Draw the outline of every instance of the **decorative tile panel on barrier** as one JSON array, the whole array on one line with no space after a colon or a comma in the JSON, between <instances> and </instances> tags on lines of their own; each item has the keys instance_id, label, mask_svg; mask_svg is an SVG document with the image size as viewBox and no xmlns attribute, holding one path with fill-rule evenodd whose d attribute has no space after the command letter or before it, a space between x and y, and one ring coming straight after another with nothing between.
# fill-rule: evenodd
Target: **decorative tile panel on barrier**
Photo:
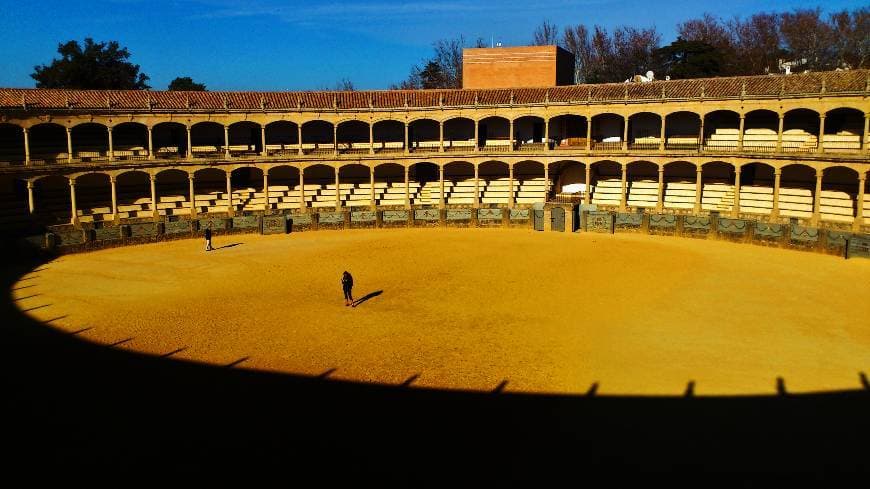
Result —
<instances>
[{"instance_id":1,"label":"decorative tile panel on barrier","mask_svg":"<svg viewBox=\"0 0 870 489\"><path fill-rule=\"evenodd\" d=\"M765 240L775 240L783 237L785 225L777 223L769 223L756 221L754 234L756 238L759 238Z\"/></svg>"},{"instance_id":2,"label":"decorative tile panel on barrier","mask_svg":"<svg viewBox=\"0 0 870 489\"><path fill-rule=\"evenodd\" d=\"M107 241L118 240L122 238L121 232L121 228L117 226L110 226L112 227L98 228L93 230L93 236L94 240L103 241Z\"/></svg>"},{"instance_id":3,"label":"decorative tile panel on barrier","mask_svg":"<svg viewBox=\"0 0 870 489\"><path fill-rule=\"evenodd\" d=\"M845 248L852 233L842 231L830 230L826 230L826 244L828 248Z\"/></svg>"},{"instance_id":4,"label":"decorative tile panel on barrier","mask_svg":"<svg viewBox=\"0 0 870 489\"><path fill-rule=\"evenodd\" d=\"M191 232L191 221L185 220L180 220L176 221L166 221L164 224L164 233L172 235L173 234L183 234Z\"/></svg>"},{"instance_id":5,"label":"decorative tile panel on barrier","mask_svg":"<svg viewBox=\"0 0 870 489\"><path fill-rule=\"evenodd\" d=\"M303 213L290 214L290 222L292 226L310 226L313 222L313 217L311 214Z\"/></svg>"},{"instance_id":6,"label":"decorative tile panel on barrier","mask_svg":"<svg viewBox=\"0 0 870 489\"><path fill-rule=\"evenodd\" d=\"M351 211L351 222L369 223L377 221L377 215L376 211Z\"/></svg>"},{"instance_id":7,"label":"decorative tile panel on barrier","mask_svg":"<svg viewBox=\"0 0 870 489\"><path fill-rule=\"evenodd\" d=\"M510 209L510 220L515 221L529 220L531 217L531 209Z\"/></svg>"},{"instance_id":8,"label":"decorative tile panel on barrier","mask_svg":"<svg viewBox=\"0 0 870 489\"><path fill-rule=\"evenodd\" d=\"M342 212L320 212L318 215L318 223L323 224L335 225L344 223L344 216Z\"/></svg>"},{"instance_id":9,"label":"decorative tile panel on barrier","mask_svg":"<svg viewBox=\"0 0 870 489\"><path fill-rule=\"evenodd\" d=\"M855 257L870 258L870 236L862 235L864 236L853 235L848 242L845 255L847 259Z\"/></svg>"},{"instance_id":10,"label":"decorative tile panel on barrier","mask_svg":"<svg viewBox=\"0 0 870 489\"><path fill-rule=\"evenodd\" d=\"M717 228L720 233L743 235L747 232L748 224L746 220L725 218L720 217L717 222Z\"/></svg>"},{"instance_id":11,"label":"decorative tile panel on barrier","mask_svg":"<svg viewBox=\"0 0 870 489\"><path fill-rule=\"evenodd\" d=\"M471 220L472 216L472 209L447 209L446 214L446 218L448 221Z\"/></svg>"},{"instance_id":12,"label":"decorative tile panel on barrier","mask_svg":"<svg viewBox=\"0 0 870 489\"><path fill-rule=\"evenodd\" d=\"M287 230L287 216L283 215L271 215L263 217L262 234L286 234Z\"/></svg>"},{"instance_id":13,"label":"decorative tile panel on barrier","mask_svg":"<svg viewBox=\"0 0 870 489\"><path fill-rule=\"evenodd\" d=\"M643 214L639 213L616 213L614 217L614 226L619 229L638 229L641 227L643 220Z\"/></svg>"},{"instance_id":14,"label":"decorative tile panel on barrier","mask_svg":"<svg viewBox=\"0 0 870 489\"><path fill-rule=\"evenodd\" d=\"M404 222L408 221L409 212L406 210L384 210L382 216L383 221L389 223Z\"/></svg>"},{"instance_id":15,"label":"decorative tile panel on barrier","mask_svg":"<svg viewBox=\"0 0 870 489\"><path fill-rule=\"evenodd\" d=\"M259 228L259 220L258 216L238 216L232 218L232 225L233 229L246 229Z\"/></svg>"},{"instance_id":16,"label":"decorative tile panel on barrier","mask_svg":"<svg viewBox=\"0 0 870 489\"><path fill-rule=\"evenodd\" d=\"M414 211L414 220L431 221L440 221L440 211L436 209L419 209Z\"/></svg>"},{"instance_id":17,"label":"decorative tile panel on barrier","mask_svg":"<svg viewBox=\"0 0 870 489\"><path fill-rule=\"evenodd\" d=\"M206 218L198 220L198 230L202 231L210 226L213 231L220 230L227 230L227 220L222 218Z\"/></svg>"},{"instance_id":18,"label":"decorative tile panel on barrier","mask_svg":"<svg viewBox=\"0 0 870 489\"><path fill-rule=\"evenodd\" d=\"M64 246L79 245L85 243L84 234L82 231L74 230L72 231L54 232L55 239L55 243L59 246Z\"/></svg>"},{"instance_id":19,"label":"decorative tile panel on barrier","mask_svg":"<svg viewBox=\"0 0 870 489\"><path fill-rule=\"evenodd\" d=\"M589 232L610 233L614 233L614 216L612 213L605 211L591 211L587 213L586 220L586 230Z\"/></svg>"},{"instance_id":20,"label":"decorative tile panel on barrier","mask_svg":"<svg viewBox=\"0 0 870 489\"><path fill-rule=\"evenodd\" d=\"M499 208L493 209L478 209L478 221L486 221L503 220L503 209Z\"/></svg>"},{"instance_id":21,"label":"decorative tile panel on barrier","mask_svg":"<svg viewBox=\"0 0 870 489\"><path fill-rule=\"evenodd\" d=\"M683 230L692 233L699 233L711 230L711 218L708 216L697 216L687 215L683 217Z\"/></svg>"},{"instance_id":22,"label":"decorative tile panel on barrier","mask_svg":"<svg viewBox=\"0 0 870 489\"><path fill-rule=\"evenodd\" d=\"M819 230L815 228L804 227L797 225L791 225L790 239L793 241L808 243L814 243L818 241L819 237Z\"/></svg>"},{"instance_id":23,"label":"decorative tile panel on barrier","mask_svg":"<svg viewBox=\"0 0 870 489\"><path fill-rule=\"evenodd\" d=\"M663 229L676 229L677 216L670 214L649 214L649 224L650 228Z\"/></svg>"},{"instance_id":24,"label":"decorative tile panel on barrier","mask_svg":"<svg viewBox=\"0 0 870 489\"><path fill-rule=\"evenodd\" d=\"M130 237L134 238L145 237L154 237L158 235L158 227L157 223L140 223L136 224L130 224L129 227Z\"/></svg>"}]
</instances>

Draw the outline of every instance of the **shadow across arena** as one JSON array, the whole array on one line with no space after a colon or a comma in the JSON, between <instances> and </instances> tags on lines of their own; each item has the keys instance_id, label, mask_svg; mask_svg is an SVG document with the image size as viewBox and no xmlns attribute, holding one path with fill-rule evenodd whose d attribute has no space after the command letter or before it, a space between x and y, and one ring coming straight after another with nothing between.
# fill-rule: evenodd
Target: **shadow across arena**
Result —
<instances>
[{"instance_id":1,"label":"shadow across arena","mask_svg":"<svg viewBox=\"0 0 870 489\"><path fill-rule=\"evenodd\" d=\"M381 486L580 486L622 486L666 478L672 485L740 487L796 485L822 486L868 470L866 442L870 433L870 386L865 375L857 373L855 391L812 394L787 394L787 378L777 381L781 396L697 397L690 379L683 397L601 396L597 382L580 396L505 393L506 378L489 392L467 392L411 387L419 373L394 386L330 380L341 364L315 377L243 369L247 356L220 367L171 358L184 348L157 357L123 350L124 337L114 347L89 343L75 333L62 333L21 313L10 294L13 283L44 264L44 260L8 262L1 275L5 292L0 301L0 355L2 371L3 443L8 448L2 462L4 480L21 471L32 483L43 477L106 479L113 475L160 480L181 474L206 479L240 475L251 479L274 475L284 486L315 478L319 487L335 483L372 481Z\"/></svg>"}]
</instances>

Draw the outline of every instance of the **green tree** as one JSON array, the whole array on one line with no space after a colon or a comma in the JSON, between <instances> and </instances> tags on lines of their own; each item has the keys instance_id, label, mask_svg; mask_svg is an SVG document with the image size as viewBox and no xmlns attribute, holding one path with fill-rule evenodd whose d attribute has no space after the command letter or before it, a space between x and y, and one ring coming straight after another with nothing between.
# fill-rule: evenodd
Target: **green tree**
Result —
<instances>
[{"instance_id":1,"label":"green tree","mask_svg":"<svg viewBox=\"0 0 870 489\"><path fill-rule=\"evenodd\" d=\"M654 56L661 76L668 75L676 79L711 77L720 75L721 71L720 60L722 56L718 49L710 44L700 41L688 41L680 37L675 41L667 46L654 50Z\"/></svg>"},{"instance_id":2,"label":"green tree","mask_svg":"<svg viewBox=\"0 0 870 489\"><path fill-rule=\"evenodd\" d=\"M34 66L34 72L30 75L36 82L36 88L99 89L148 89L147 81L149 77L140 71L140 67L128 61L130 54L126 47L121 49L117 41L95 43L92 38L85 38L83 46L74 40L58 45L59 59L55 59L48 65Z\"/></svg>"},{"instance_id":3,"label":"green tree","mask_svg":"<svg viewBox=\"0 0 870 489\"><path fill-rule=\"evenodd\" d=\"M193 81L191 77L178 77L171 81L168 87L168 90L173 91L206 91L206 87L205 84L197 83Z\"/></svg>"}]
</instances>

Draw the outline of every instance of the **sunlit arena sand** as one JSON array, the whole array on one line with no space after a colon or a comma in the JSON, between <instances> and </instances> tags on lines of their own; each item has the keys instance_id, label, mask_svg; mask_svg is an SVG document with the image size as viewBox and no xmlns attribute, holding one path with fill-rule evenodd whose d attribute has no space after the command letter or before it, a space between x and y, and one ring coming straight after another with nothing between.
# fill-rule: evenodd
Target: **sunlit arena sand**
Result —
<instances>
[{"instance_id":1,"label":"sunlit arena sand","mask_svg":"<svg viewBox=\"0 0 870 489\"><path fill-rule=\"evenodd\" d=\"M870 260L848 260L826 255L723 242L653 236L546 233L504 229L397 229L311 232L279 236L238 235L216 237L217 251L205 253L202 241L186 240L119 248L60 257L24 279L29 287L14 291L18 306L36 319L81 338L110 347L235 368L259 369L356 381L454 389L584 393L597 384L597 394L683 395L691 381L694 395L776 394L778 377L788 392L810 392L860 388L859 374L870 369ZM354 274L356 299L375 294L355 308L344 306L339 277L345 269Z\"/></svg>"}]
</instances>

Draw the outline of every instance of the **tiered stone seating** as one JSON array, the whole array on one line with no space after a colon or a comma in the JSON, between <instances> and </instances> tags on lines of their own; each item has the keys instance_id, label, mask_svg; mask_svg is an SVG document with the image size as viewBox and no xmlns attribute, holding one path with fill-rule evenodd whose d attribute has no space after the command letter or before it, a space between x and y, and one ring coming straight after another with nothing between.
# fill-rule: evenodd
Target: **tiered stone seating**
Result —
<instances>
[{"instance_id":1,"label":"tiered stone seating","mask_svg":"<svg viewBox=\"0 0 870 489\"><path fill-rule=\"evenodd\" d=\"M543 202L546 202L547 194L549 189L546 180L542 177L539 178L521 179L519 189L514 200L516 204L531 204Z\"/></svg>"},{"instance_id":2,"label":"tiered stone seating","mask_svg":"<svg viewBox=\"0 0 870 489\"><path fill-rule=\"evenodd\" d=\"M683 181L678 182L666 182L665 185L663 200L663 207L675 209L693 209L697 194L695 182Z\"/></svg>"},{"instance_id":3,"label":"tiered stone seating","mask_svg":"<svg viewBox=\"0 0 870 489\"><path fill-rule=\"evenodd\" d=\"M656 207L658 195L658 182L655 180L638 180L629 182L627 205L633 207Z\"/></svg>"},{"instance_id":4,"label":"tiered stone seating","mask_svg":"<svg viewBox=\"0 0 870 489\"><path fill-rule=\"evenodd\" d=\"M815 151L818 145L818 139L816 135L811 134L803 129L788 129L783 132L782 141L782 150L788 152L810 152Z\"/></svg>"},{"instance_id":5,"label":"tiered stone seating","mask_svg":"<svg viewBox=\"0 0 870 489\"><path fill-rule=\"evenodd\" d=\"M352 189L345 202L345 205L349 207L354 207L371 206L371 191L372 187L370 183L363 183L357 185ZM387 183L383 182L378 182L374 183L375 197L376 204L380 199L387 187Z\"/></svg>"},{"instance_id":6,"label":"tiered stone seating","mask_svg":"<svg viewBox=\"0 0 870 489\"><path fill-rule=\"evenodd\" d=\"M379 202L379 205L390 206L401 206L405 205L405 182L391 182L385 190ZM419 199L418 196L420 192L420 184L417 182L409 182L409 192L412 205L418 203Z\"/></svg>"},{"instance_id":7,"label":"tiered stone seating","mask_svg":"<svg viewBox=\"0 0 870 489\"><path fill-rule=\"evenodd\" d=\"M822 190L820 197L820 204L819 208L821 220L825 221L844 222L853 222L855 214L855 199L853 195L846 192L834 190Z\"/></svg>"},{"instance_id":8,"label":"tiered stone seating","mask_svg":"<svg viewBox=\"0 0 870 489\"><path fill-rule=\"evenodd\" d=\"M861 138L859 134L857 134L845 131L841 131L836 134L824 134L824 152L857 152L861 150Z\"/></svg>"},{"instance_id":9,"label":"tiered stone seating","mask_svg":"<svg viewBox=\"0 0 870 489\"><path fill-rule=\"evenodd\" d=\"M600 205L619 206L621 203L622 188L621 187L621 179L599 179L595 186L591 201L593 204Z\"/></svg>"},{"instance_id":10,"label":"tiered stone seating","mask_svg":"<svg viewBox=\"0 0 870 489\"><path fill-rule=\"evenodd\" d=\"M300 201L300 187L298 184L292 187L286 186L278 186L276 187L270 186L270 203L276 209L297 209L301 208ZM321 188L321 184L310 184L306 183L304 187L304 199L307 204L311 203Z\"/></svg>"},{"instance_id":11,"label":"tiered stone seating","mask_svg":"<svg viewBox=\"0 0 870 489\"><path fill-rule=\"evenodd\" d=\"M757 151L772 152L776 150L778 138L777 131L769 128L748 128L744 130L743 141L743 145L744 149Z\"/></svg>"},{"instance_id":12,"label":"tiered stone seating","mask_svg":"<svg viewBox=\"0 0 870 489\"><path fill-rule=\"evenodd\" d=\"M673 135L666 138L666 144L669 146L675 146L696 147L699 139L697 135Z\"/></svg>"},{"instance_id":13,"label":"tiered stone seating","mask_svg":"<svg viewBox=\"0 0 870 489\"><path fill-rule=\"evenodd\" d=\"M734 185L723 182L703 183L702 194L702 210L713 211L728 212L732 210L734 198Z\"/></svg>"},{"instance_id":14,"label":"tiered stone seating","mask_svg":"<svg viewBox=\"0 0 870 489\"><path fill-rule=\"evenodd\" d=\"M311 204L311 206L315 208L326 207L334 207L336 204L336 195L338 194L339 202L344 202L354 187L354 184L342 183L337 189L335 183L325 185L325 186L320 189Z\"/></svg>"},{"instance_id":15,"label":"tiered stone seating","mask_svg":"<svg viewBox=\"0 0 870 489\"><path fill-rule=\"evenodd\" d=\"M509 204L511 194L516 192L518 182L514 181L512 187L508 177L487 180L480 203L489 204Z\"/></svg>"},{"instance_id":16,"label":"tiered stone seating","mask_svg":"<svg viewBox=\"0 0 870 489\"><path fill-rule=\"evenodd\" d=\"M468 178L466 179L454 181L449 195L446 199L447 204L474 204L474 199L475 183L473 178ZM485 181L481 180L478 188L479 192L478 197L480 197L483 193Z\"/></svg>"},{"instance_id":17,"label":"tiered stone seating","mask_svg":"<svg viewBox=\"0 0 870 489\"><path fill-rule=\"evenodd\" d=\"M785 217L811 218L813 209L813 190L802 188L794 188L783 186L779 192L779 215Z\"/></svg>"},{"instance_id":18,"label":"tiered stone seating","mask_svg":"<svg viewBox=\"0 0 870 489\"><path fill-rule=\"evenodd\" d=\"M741 185L740 190L740 212L750 214L771 215L773 208L773 189L771 186L759 185Z\"/></svg>"},{"instance_id":19,"label":"tiered stone seating","mask_svg":"<svg viewBox=\"0 0 870 489\"><path fill-rule=\"evenodd\" d=\"M739 129L735 128L717 128L709 137L705 139L705 145L716 149L725 150L736 150L738 146L739 136Z\"/></svg>"}]
</instances>

